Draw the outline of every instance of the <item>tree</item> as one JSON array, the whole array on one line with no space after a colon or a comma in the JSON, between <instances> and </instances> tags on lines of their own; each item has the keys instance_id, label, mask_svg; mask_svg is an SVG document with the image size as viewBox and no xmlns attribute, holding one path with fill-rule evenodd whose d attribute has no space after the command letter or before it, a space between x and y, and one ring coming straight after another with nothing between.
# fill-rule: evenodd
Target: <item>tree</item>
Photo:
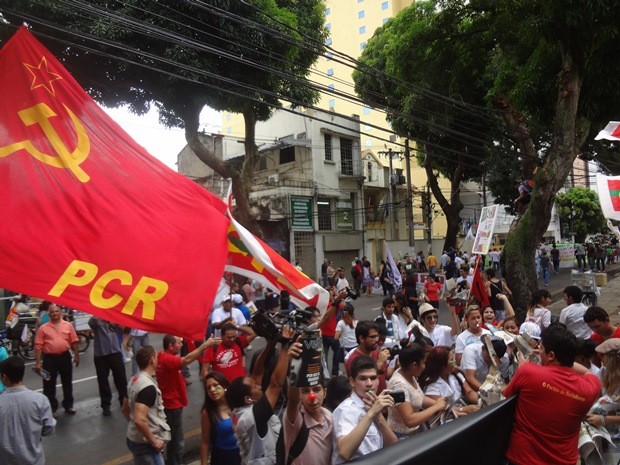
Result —
<instances>
[{"instance_id":1,"label":"tree","mask_svg":"<svg viewBox=\"0 0 620 465\"><path fill-rule=\"evenodd\" d=\"M487 80L486 101L501 117L508 141L500 141L498 145L510 148L512 158L518 161L519 172L505 172L513 178L503 183L494 180L496 185L512 185L514 179L534 179L535 185L527 211L513 223L502 255L507 278L513 293L516 307L525 308L530 295L537 286L533 261L535 250L548 226L556 194L562 188L574 160L582 152L595 152L593 137L615 114L620 106L620 82L615 78L620 72L620 62L608 58L620 54L620 11L612 0L567 0L563 2L543 2L535 0L440 0L428 3L435 13L427 19L438 40L424 57L425 43L408 42L409 47L422 49L422 61L416 62L417 67L432 66L444 56L450 56L453 48L473 51L465 55L464 60L474 60L483 67L484 79L472 71L480 69L470 64L472 73L465 83L474 86ZM452 75L453 67L448 65L438 76ZM410 29L424 27L413 20ZM464 101L474 103L469 94L465 94ZM457 60L456 72L462 67ZM389 53L389 41L385 53Z\"/></svg>"},{"instance_id":2,"label":"tree","mask_svg":"<svg viewBox=\"0 0 620 465\"><path fill-rule=\"evenodd\" d=\"M574 233L576 242L581 243L585 241L587 235L600 233L606 230L606 220L602 212L597 194L591 189L583 187L573 187L562 193L559 193L556 197L556 208L559 214L562 226L562 232L564 237L569 237L571 229Z\"/></svg>"},{"instance_id":3,"label":"tree","mask_svg":"<svg viewBox=\"0 0 620 465\"><path fill-rule=\"evenodd\" d=\"M325 36L323 3L319 0L255 0L251 2L223 0L191 2L136 0L97 0L88 2L48 0L34 2L15 0L2 14L12 25L20 25L25 18L33 25L35 35L46 34L40 38L96 100L105 105L114 107L126 104L135 114L144 114L153 104L157 107L163 124L185 128L187 143L200 159L221 176L232 179L239 222L259 234L261 229L251 215L248 196L256 163L255 124L271 117L273 109L281 105L281 99L310 104L318 100L318 92L308 85L307 77L310 68L320 54ZM212 150L201 143L198 137L200 111L206 106L242 114L245 122L245 161L240 171L215 156ZM2 25L0 29L5 36L14 31L13 27Z\"/></svg>"},{"instance_id":4,"label":"tree","mask_svg":"<svg viewBox=\"0 0 620 465\"><path fill-rule=\"evenodd\" d=\"M375 32L359 60L364 64L353 75L356 91L367 104L385 109L393 130L400 135L416 141L419 151L417 162L425 169L429 187L448 220L444 249L455 247L461 219L460 213L464 206L460 199L461 182L483 175L485 157L493 150L492 136L501 122L483 109L472 111L472 105L485 105L486 91L491 83L484 75L484 67L476 58L480 46L455 40L461 34L467 34L468 25L455 22L448 28L440 30L434 26L438 16L435 2L417 2ZM440 175L450 180L450 193L444 193L438 183ZM375 71L379 70L390 75L389 80Z\"/></svg>"}]
</instances>

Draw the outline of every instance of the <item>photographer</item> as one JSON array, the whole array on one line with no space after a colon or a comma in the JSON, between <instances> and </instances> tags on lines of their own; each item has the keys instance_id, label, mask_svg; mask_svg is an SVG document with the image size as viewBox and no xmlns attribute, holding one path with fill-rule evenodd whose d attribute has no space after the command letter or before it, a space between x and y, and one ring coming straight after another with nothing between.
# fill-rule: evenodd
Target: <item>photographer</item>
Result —
<instances>
[{"instance_id":1,"label":"photographer","mask_svg":"<svg viewBox=\"0 0 620 465\"><path fill-rule=\"evenodd\" d=\"M264 350L258 358L251 377L236 378L230 385L226 393L227 399L237 418L235 433L239 446L242 465L249 465L257 464L264 465L274 465L276 461L276 444L281 427L281 423L273 410L285 382L289 360L288 348L295 333L293 329L287 326L283 326L278 341L269 340L267 345L273 347L277 342L282 345L275 369L270 379L269 385L263 394L261 386L264 370L264 364L269 350Z\"/></svg>"},{"instance_id":2,"label":"photographer","mask_svg":"<svg viewBox=\"0 0 620 465\"><path fill-rule=\"evenodd\" d=\"M285 453L283 464L288 465L331 465L333 428L332 421L332 413L322 406L327 392L321 383L315 386L298 388L288 387L288 400L285 417L283 421ZM289 349L289 358L299 358L303 350L302 342L295 342Z\"/></svg>"},{"instance_id":3,"label":"photographer","mask_svg":"<svg viewBox=\"0 0 620 465\"><path fill-rule=\"evenodd\" d=\"M336 465L362 456L380 449L397 441L396 437L388 425L383 415L383 410L387 407L392 407L395 403L388 393L377 394L378 384L379 384L377 367L373 359L366 356L360 356L351 363L350 380L353 391L350 397L344 400L335 410L333 414L333 423L334 427L332 463Z\"/></svg>"}]
</instances>

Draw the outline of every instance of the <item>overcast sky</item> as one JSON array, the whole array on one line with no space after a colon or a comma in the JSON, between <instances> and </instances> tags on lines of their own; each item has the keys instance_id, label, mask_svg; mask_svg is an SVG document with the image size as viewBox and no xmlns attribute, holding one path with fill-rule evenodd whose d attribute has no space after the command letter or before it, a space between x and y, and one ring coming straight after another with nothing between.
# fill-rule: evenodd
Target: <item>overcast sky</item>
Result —
<instances>
[{"instance_id":1,"label":"overcast sky","mask_svg":"<svg viewBox=\"0 0 620 465\"><path fill-rule=\"evenodd\" d=\"M177 172L177 155L186 144L183 129L178 128L168 129L159 124L157 111L153 109L147 114L143 116L135 116L125 108L110 109L104 107L105 111L139 144L145 148L149 153ZM205 127L206 133L214 133L219 132L221 125L221 118L219 113L211 109L207 109L201 113L201 128Z\"/></svg>"}]
</instances>

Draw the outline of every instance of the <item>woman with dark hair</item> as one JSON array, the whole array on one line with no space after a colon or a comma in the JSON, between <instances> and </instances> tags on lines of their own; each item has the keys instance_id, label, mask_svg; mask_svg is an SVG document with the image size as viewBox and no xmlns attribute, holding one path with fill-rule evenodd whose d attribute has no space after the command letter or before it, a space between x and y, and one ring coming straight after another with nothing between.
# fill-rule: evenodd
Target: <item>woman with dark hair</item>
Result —
<instances>
[{"instance_id":1,"label":"woman with dark hair","mask_svg":"<svg viewBox=\"0 0 620 465\"><path fill-rule=\"evenodd\" d=\"M357 347L358 343L355 334L355 329L358 323L354 315L354 307L349 303L347 303L342 310L342 316L336 327L334 339L340 342L341 352L341 362L343 362L346 355Z\"/></svg>"},{"instance_id":2,"label":"woman with dark hair","mask_svg":"<svg viewBox=\"0 0 620 465\"><path fill-rule=\"evenodd\" d=\"M327 393L325 398L324 405L327 409L333 412L340 404L344 400L350 396L352 388L349 378L341 375L333 377L327 382L326 389Z\"/></svg>"},{"instance_id":3,"label":"woman with dark hair","mask_svg":"<svg viewBox=\"0 0 620 465\"><path fill-rule=\"evenodd\" d=\"M394 372L387 385L390 390L404 392L405 401L394 406L388 408L388 424L400 440L410 436L418 431L419 427L436 414L444 409L447 405L444 399L432 399L425 396L416 379L424 372L426 352L420 345L413 343L400 351L399 356L400 368Z\"/></svg>"},{"instance_id":4,"label":"woman with dark hair","mask_svg":"<svg viewBox=\"0 0 620 465\"><path fill-rule=\"evenodd\" d=\"M403 294L406 303L405 306L410 308L412 315L414 319L419 320L419 316L418 309L419 303L425 301L419 298L417 291L417 285L415 276L407 276L403 284L402 294Z\"/></svg>"},{"instance_id":5,"label":"woman with dark hair","mask_svg":"<svg viewBox=\"0 0 620 465\"><path fill-rule=\"evenodd\" d=\"M241 461L240 452L234 432L232 418L232 411L226 399L226 393L229 383L225 376L217 372L210 372L204 377L205 400L201 412L201 424L202 436L200 448L200 460L201 465L209 464L209 452L211 456L210 465L240 465Z\"/></svg>"},{"instance_id":6,"label":"woman with dark hair","mask_svg":"<svg viewBox=\"0 0 620 465\"><path fill-rule=\"evenodd\" d=\"M411 310L407 305L405 296L399 293L394 295L394 313L398 318L401 325L404 328L408 327L414 318Z\"/></svg>"},{"instance_id":7,"label":"woman with dark hair","mask_svg":"<svg viewBox=\"0 0 620 465\"><path fill-rule=\"evenodd\" d=\"M550 304L552 299L551 294L545 289L539 289L533 293L531 300L530 300L525 320L527 322L532 322L536 324L540 327L541 331L547 328L551 323L551 312L545 307Z\"/></svg>"},{"instance_id":8,"label":"woman with dark hair","mask_svg":"<svg viewBox=\"0 0 620 465\"><path fill-rule=\"evenodd\" d=\"M440 346L434 348L427 354L425 366L425 370L420 377L420 385L424 391L426 396L432 399L444 398L451 404L455 405L455 413L458 415L465 415L474 411L478 410L478 396L477 392L473 390L466 380L464 374L455 365L455 359L454 354L449 348Z\"/></svg>"}]
</instances>

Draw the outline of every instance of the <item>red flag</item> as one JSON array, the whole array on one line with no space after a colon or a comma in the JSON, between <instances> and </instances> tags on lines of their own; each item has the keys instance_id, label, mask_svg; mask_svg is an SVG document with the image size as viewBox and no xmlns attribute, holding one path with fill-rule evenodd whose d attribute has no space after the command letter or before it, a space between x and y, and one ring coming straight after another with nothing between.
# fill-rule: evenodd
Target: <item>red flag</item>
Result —
<instances>
[{"instance_id":1,"label":"red flag","mask_svg":"<svg viewBox=\"0 0 620 465\"><path fill-rule=\"evenodd\" d=\"M475 297L479 304L483 309L490 306L490 300L486 290L482 276L480 270L478 266L478 258L475 266L471 289L471 294Z\"/></svg>"},{"instance_id":2,"label":"red flag","mask_svg":"<svg viewBox=\"0 0 620 465\"><path fill-rule=\"evenodd\" d=\"M615 141L620 141L620 122L616 121L610 121L603 130L601 130L595 138L595 140L599 140L603 139Z\"/></svg>"},{"instance_id":3,"label":"red flag","mask_svg":"<svg viewBox=\"0 0 620 465\"><path fill-rule=\"evenodd\" d=\"M163 165L132 140L86 93L63 67L23 26L0 50L0 98L3 108L0 118L0 217L3 221L0 234L0 286L79 309L120 324L157 332L169 332L195 339L203 337L211 304L224 269L227 251L227 232L226 204L199 186Z\"/></svg>"},{"instance_id":4,"label":"red flag","mask_svg":"<svg viewBox=\"0 0 620 465\"><path fill-rule=\"evenodd\" d=\"M312 306L316 307L322 312L327 309L329 297L328 292L263 242L247 230L234 219L229 209L228 215L231 221L228 233L229 242L228 259L225 269L249 277L276 291L285 290L289 292L293 303L301 307ZM230 185L228 196L230 206L231 194Z\"/></svg>"}]
</instances>

